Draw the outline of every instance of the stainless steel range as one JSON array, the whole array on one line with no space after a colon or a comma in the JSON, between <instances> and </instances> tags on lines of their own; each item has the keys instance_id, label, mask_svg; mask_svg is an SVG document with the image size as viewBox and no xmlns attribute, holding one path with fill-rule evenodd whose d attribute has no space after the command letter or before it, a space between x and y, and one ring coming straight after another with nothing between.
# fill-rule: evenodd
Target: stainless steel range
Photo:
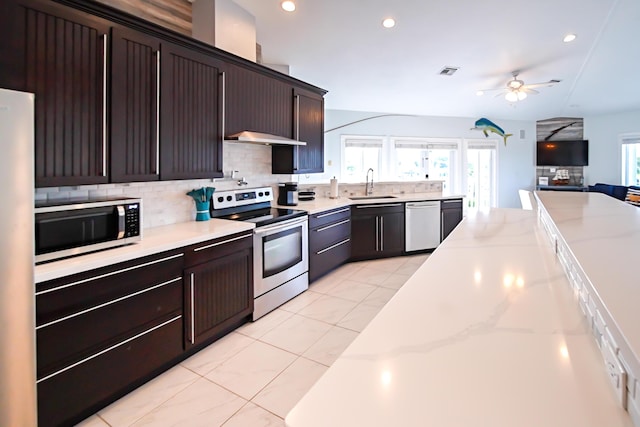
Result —
<instances>
[{"instance_id":1,"label":"stainless steel range","mask_svg":"<svg viewBox=\"0 0 640 427\"><path fill-rule=\"evenodd\" d=\"M254 233L253 261L254 265L254 310L252 319L256 320L302 292L308 289L308 216L306 211L271 207L274 191L269 187L262 188L222 191L214 194L211 209L211 216L215 218L254 222L256 226Z\"/></svg>"}]
</instances>

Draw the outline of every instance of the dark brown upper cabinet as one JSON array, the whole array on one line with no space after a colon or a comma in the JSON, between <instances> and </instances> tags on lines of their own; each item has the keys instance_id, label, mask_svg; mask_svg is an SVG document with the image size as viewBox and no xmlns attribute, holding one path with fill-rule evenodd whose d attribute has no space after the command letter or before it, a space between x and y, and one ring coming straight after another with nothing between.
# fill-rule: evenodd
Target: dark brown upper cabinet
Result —
<instances>
[{"instance_id":1,"label":"dark brown upper cabinet","mask_svg":"<svg viewBox=\"0 0 640 427\"><path fill-rule=\"evenodd\" d=\"M215 58L175 44L162 43L161 75L160 154L160 175L163 180L182 179L210 178L222 176L222 99L224 76L221 70L223 64Z\"/></svg>"},{"instance_id":2,"label":"dark brown upper cabinet","mask_svg":"<svg viewBox=\"0 0 640 427\"><path fill-rule=\"evenodd\" d=\"M277 174L289 174L318 173L324 171L324 100L323 95L298 88L293 88L293 110L292 137L297 140L306 142L307 146L274 146L272 150L272 173Z\"/></svg>"},{"instance_id":3,"label":"dark brown upper cabinet","mask_svg":"<svg viewBox=\"0 0 640 427\"><path fill-rule=\"evenodd\" d=\"M14 46L17 58L24 57L24 85L18 89L35 93L35 179L37 187L108 183L107 157L108 137L107 127L108 49L109 22L85 13L47 1L20 1L13 11L20 16L3 16L3 20L18 20L21 34Z\"/></svg>"},{"instance_id":4,"label":"dark brown upper cabinet","mask_svg":"<svg viewBox=\"0 0 640 427\"><path fill-rule=\"evenodd\" d=\"M160 160L159 156L160 142L160 93L161 41L155 37L123 27L114 27L112 33L112 55L111 66L112 86L111 109L111 182L151 181L160 179Z\"/></svg>"},{"instance_id":5,"label":"dark brown upper cabinet","mask_svg":"<svg viewBox=\"0 0 640 427\"><path fill-rule=\"evenodd\" d=\"M272 134L289 138L293 138L293 105L291 101L291 85L251 69L236 64L227 64L225 76L225 122L224 136L228 136L245 130Z\"/></svg>"}]
</instances>

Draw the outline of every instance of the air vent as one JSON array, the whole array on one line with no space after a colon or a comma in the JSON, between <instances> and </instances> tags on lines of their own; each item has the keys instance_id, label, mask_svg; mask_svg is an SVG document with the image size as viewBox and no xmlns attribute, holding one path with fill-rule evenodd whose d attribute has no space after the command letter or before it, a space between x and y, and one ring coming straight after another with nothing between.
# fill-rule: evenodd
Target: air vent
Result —
<instances>
[{"instance_id":1,"label":"air vent","mask_svg":"<svg viewBox=\"0 0 640 427\"><path fill-rule=\"evenodd\" d=\"M456 67L445 67L438 73L441 75L447 76L451 76L460 68Z\"/></svg>"}]
</instances>

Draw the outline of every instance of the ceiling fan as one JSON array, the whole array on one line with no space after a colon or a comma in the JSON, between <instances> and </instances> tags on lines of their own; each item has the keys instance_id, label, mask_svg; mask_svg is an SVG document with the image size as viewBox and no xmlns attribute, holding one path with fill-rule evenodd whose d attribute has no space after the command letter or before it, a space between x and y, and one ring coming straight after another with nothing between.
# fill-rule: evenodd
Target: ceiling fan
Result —
<instances>
[{"instance_id":1,"label":"ceiling fan","mask_svg":"<svg viewBox=\"0 0 640 427\"><path fill-rule=\"evenodd\" d=\"M500 96L504 95L505 99L511 103L523 100L530 94L538 94L539 92L533 88L548 87L560 82L561 80L554 79L544 82L529 84L525 84L523 80L518 79L519 71L512 72L513 79L508 81L505 88L482 90L477 93L481 95L485 92L498 90L502 92L495 96Z\"/></svg>"}]
</instances>

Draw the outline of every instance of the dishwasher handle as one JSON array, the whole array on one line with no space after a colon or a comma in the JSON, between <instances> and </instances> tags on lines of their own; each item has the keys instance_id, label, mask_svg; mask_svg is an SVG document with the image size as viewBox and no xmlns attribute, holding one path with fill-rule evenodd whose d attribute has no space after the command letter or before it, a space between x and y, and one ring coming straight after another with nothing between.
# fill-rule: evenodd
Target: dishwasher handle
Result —
<instances>
[{"instance_id":1,"label":"dishwasher handle","mask_svg":"<svg viewBox=\"0 0 640 427\"><path fill-rule=\"evenodd\" d=\"M440 208L440 201L431 201L427 202L416 202L406 203L406 209L425 209L436 208Z\"/></svg>"}]
</instances>

